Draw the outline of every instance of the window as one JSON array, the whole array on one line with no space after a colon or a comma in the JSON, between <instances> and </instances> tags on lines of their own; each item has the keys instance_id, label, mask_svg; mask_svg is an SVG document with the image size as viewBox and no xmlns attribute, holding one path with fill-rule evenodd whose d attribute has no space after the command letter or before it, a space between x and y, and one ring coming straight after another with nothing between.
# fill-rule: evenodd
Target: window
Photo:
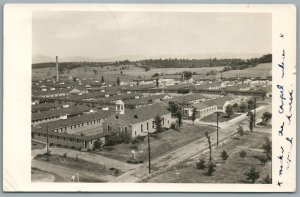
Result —
<instances>
[{"instance_id":1,"label":"window","mask_svg":"<svg viewBox=\"0 0 300 197\"><path fill-rule=\"evenodd\" d=\"M65 127L65 132L67 129L67 127Z\"/></svg>"},{"instance_id":2,"label":"window","mask_svg":"<svg viewBox=\"0 0 300 197\"><path fill-rule=\"evenodd\" d=\"M149 122L147 122L147 130L149 130Z\"/></svg>"},{"instance_id":3,"label":"window","mask_svg":"<svg viewBox=\"0 0 300 197\"><path fill-rule=\"evenodd\" d=\"M154 120L152 123L152 128L155 128L156 127L155 122Z\"/></svg>"},{"instance_id":4,"label":"window","mask_svg":"<svg viewBox=\"0 0 300 197\"><path fill-rule=\"evenodd\" d=\"M84 126L83 122L82 125L83 126Z\"/></svg>"},{"instance_id":5,"label":"window","mask_svg":"<svg viewBox=\"0 0 300 197\"><path fill-rule=\"evenodd\" d=\"M163 120L162 119L163 122L163 126L164 124L164 117Z\"/></svg>"},{"instance_id":6,"label":"window","mask_svg":"<svg viewBox=\"0 0 300 197\"><path fill-rule=\"evenodd\" d=\"M40 133L38 133L38 137L40 137Z\"/></svg>"},{"instance_id":7,"label":"window","mask_svg":"<svg viewBox=\"0 0 300 197\"><path fill-rule=\"evenodd\" d=\"M137 131L135 131L135 135L137 135Z\"/></svg>"},{"instance_id":8,"label":"window","mask_svg":"<svg viewBox=\"0 0 300 197\"><path fill-rule=\"evenodd\" d=\"M141 124L141 132L143 132L143 124Z\"/></svg>"},{"instance_id":9,"label":"window","mask_svg":"<svg viewBox=\"0 0 300 197\"><path fill-rule=\"evenodd\" d=\"M63 128L61 128L61 133L63 130Z\"/></svg>"},{"instance_id":10,"label":"window","mask_svg":"<svg viewBox=\"0 0 300 197\"><path fill-rule=\"evenodd\" d=\"M59 138L57 135L56 137L57 141Z\"/></svg>"},{"instance_id":11,"label":"window","mask_svg":"<svg viewBox=\"0 0 300 197\"><path fill-rule=\"evenodd\" d=\"M74 128L76 128L76 125L74 125Z\"/></svg>"},{"instance_id":12,"label":"window","mask_svg":"<svg viewBox=\"0 0 300 197\"><path fill-rule=\"evenodd\" d=\"M63 138L64 142L66 138L64 136Z\"/></svg>"},{"instance_id":13,"label":"window","mask_svg":"<svg viewBox=\"0 0 300 197\"><path fill-rule=\"evenodd\" d=\"M74 126L71 126L71 130L72 128Z\"/></svg>"},{"instance_id":14,"label":"window","mask_svg":"<svg viewBox=\"0 0 300 197\"><path fill-rule=\"evenodd\" d=\"M79 139L76 139L76 142L79 143Z\"/></svg>"},{"instance_id":15,"label":"window","mask_svg":"<svg viewBox=\"0 0 300 197\"><path fill-rule=\"evenodd\" d=\"M94 124L96 121L97 120L94 120Z\"/></svg>"},{"instance_id":16,"label":"window","mask_svg":"<svg viewBox=\"0 0 300 197\"><path fill-rule=\"evenodd\" d=\"M87 125L89 125L89 122L87 122Z\"/></svg>"},{"instance_id":17,"label":"window","mask_svg":"<svg viewBox=\"0 0 300 197\"><path fill-rule=\"evenodd\" d=\"M111 129L110 125L106 126L108 127L108 131L112 130Z\"/></svg>"},{"instance_id":18,"label":"window","mask_svg":"<svg viewBox=\"0 0 300 197\"><path fill-rule=\"evenodd\" d=\"M127 132L127 127L124 127L125 132Z\"/></svg>"}]
</instances>

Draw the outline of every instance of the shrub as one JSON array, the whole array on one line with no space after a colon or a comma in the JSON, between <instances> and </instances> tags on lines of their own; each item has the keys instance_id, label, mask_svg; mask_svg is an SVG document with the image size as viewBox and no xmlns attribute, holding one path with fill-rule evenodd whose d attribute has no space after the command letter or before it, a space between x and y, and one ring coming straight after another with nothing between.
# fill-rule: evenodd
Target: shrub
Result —
<instances>
[{"instance_id":1,"label":"shrub","mask_svg":"<svg viewBox=\"0 0 300 197\"><path fill-rule=\"evenodd\" d=\"M119 173L119 170L117 168L114 173L116 175L120 174Z\"/></svg>"},{"instance_id":2,"label":"shrub","mask_svg":"<svg viewBox=\"0 0 300 197\"><path fill-rule=\"evenodd\" d=\"M227 159L229 156L227 152L225 151L223 151L220 156L224 161L227 160Z\"/></svg>"},{"instance_id":3,"label":"shrub","mask_svg":"<svg viewBox=\"0 0 300 197\"><path fill-rule=\"evenodd\" d=\"M244 174L247 176L247 180L249 180L254 184L256 180L260 177L260 173L256 171L255 167L251 167L251 169L247 172Z\"/></svg>"},{"instance_id":4,"label":"shrub","mask_svg":"<svg viewBox=\"0 0 300 197\"><path fill-rule=\"evenodd\" d=\"M246 158L247 153L243 150L244 151L240 151L239 154L242 159L243 157L243 161L245 156Z\"/></svg>"},{"instance_id":5,"label":"shrub","mask_svg":"<svg viewBox=\"0 0 300 197\"><path fill-rule=\"evenodd\" d=\"M107 146L103 148L106 149L104 150L110 151L114 150L114 147L112 146Z\"/></svg>"},{"instance_id":6,"label":"shrub","mask_svg":"<svg viewBox=\"0 0 300 197\"><path fill-rule=\"evenodd\" d=\"M176 124L175 123L171 123L170 129L171 128L172 129L176 129Z\"/></svg>"},{"instance_id":7,"label":"shrub","mask_svg":"<svg viewBox=\"0 0 300 197\"><path fill-rule=\"evenodd\" d=\"M75 149L75 146L71 146L71 149Z\"/></svg>"},{"instance_id":8,"label":"shrub","mask_svg":"<svg viewBox=\"0 0 300 197\"><path fill-rule=\"evenodd\" d=\"M265 165L267 163L268 159L266 156L262 155L255 155L257 156L253 156L253 158L258 159L260 161L262 165Z\"/></svg>"},{"instance_id":9,"label":"shrub","mask_svg":"<svg viewBox=\"0 0 300 197\"><path fill-rule=\"evenodd\" d=\"M205 166L205 161L203 158L201 159L197 162L196 161L196 165L197 169L203 169L207 166Z\"/></svg>"},{"instance_id":10,"label":"shrub","mask_svg":"<svg viewBox=\"0 0 300 197\"><path fill-rule=\"evenodd\" d=\"M61 147L61 144L57 144L57 147Z\"/></svg>"},{"instance_id":11,"label":"shrub","mask_svg":"<svg viewBox=\"0 0 300 197\"><path fill-rule=\"evenodd\" d=\"M215 170L216 165L212 162L211 161L208 165L208 169L207 174L208 176L212 176L212 175Z\"/></svg>"},{"instance_id":12,"label":"shrub","mask_svg":"<svg viewBox=\"0 0 300 197\"><path fill-rule=\"evenodd\" d=\"M264 184L272 184L272 180L270 176L268 174L263 180Z\"/></svg>"},{"instance_id":13,"label":"shrub","mask_svg":"<svg viewBox=\"0 0 300 197\"><path fill-rule=\"evenodd\" d=\"M63 156L63 158L66 158L67 157L67 153L64 153Z\"/></svg>"}]
</instances>

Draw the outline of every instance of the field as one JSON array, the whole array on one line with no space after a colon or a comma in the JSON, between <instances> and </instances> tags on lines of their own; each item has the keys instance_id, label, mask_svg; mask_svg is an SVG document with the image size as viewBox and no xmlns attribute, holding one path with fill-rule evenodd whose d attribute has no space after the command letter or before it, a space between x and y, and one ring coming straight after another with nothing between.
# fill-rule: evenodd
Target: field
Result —
<instances>
[{"instance_id":1,"label":"field","mask_svg":"<svg viewBox=\"0 0 300 197\"><path fill-rule=\"evenodd\" d=\"M66 74L78 78L85 78L92 77L95 79L100 80L103 75L106 81L113 82L119 77L121 81L126 81L126 82L137 79L141 80L146 79L151 79L154 74L157 73L166 78L176 78L180 79L181 77L180 73L185 71L189 71L195 74L193 76L194 80L206 79L210 79L210 80L221 77L221 74L205 76L208 71L222 71L224 67L210 67L188 68L151 68L148 72L143 68L132 65L124 65L122 66L115 66L93 67L81 67L70 70L70 72ZM262 77L268 77L272 76L272 63L263 63L265 64L260 64L255 67L242 70L233 70L227 71L222 73L222 78L229 78L246 77L250 78L259 76ZM32 74L35 79L42 79L56 75L55 68L44 68L42 69L33 69Z\"/></svg>"},{"instance_id":2,"label":"field","mask_svg":"<svg viewBox=\"0 0 300 197\"><path fill-rule=\"evenodd\" d=\"M33 169L32 173L35 180L39 180L39 177L43 176L39 174L45 174L48 180L55 181L55 182L59 181L70 182L72 175L80 174L80 182L106 182L111 179L122 174L123 172L117 169L94 163L86 161L82 159L74 158L66 156L66 157L61 156L52 154L48 158L48 160L46 160L45 156L37 155L32 162Z\"/></svg>"},{"instance_id":3,"label":"field","mask_svg":"<svg viewBox=\"0 0 300 197\"><path fill-rule=\"evenodd\" d=\"M213 127L184 124L180 131L175 130L171 129L155 135L157 136L150 137L151 151L151 158L153 159L160 156L177 149L198 139L204 137L206 130L209 134L215 130ZM132 155L131 151L136 149L136 146L132 145L131 143L127 144L123 143L123 144L116 145L109 149L105 148L101 151L95 152L92 153L99 154L105 156L122 161L126 162ZM142 153L137 155L137 159L144 161L148 160L148 153L147 148L148 150L147 137L142 142L138 143L137 146L137 150Z\"/></svg>"},{"instance_id":4,"label":"field","mask_svg":"<svg viewBox=\"0 0 300 197\"><path fill-rule=\"evenodd\" d=\"M268 77L272 76L272 63L263 63L265 64L260 64L255 67L242 70L233 70L227 71L222 73L222 78L228 78L245 77L251 78L260 77ZM220 77L220 73L216 76L219 78Z\"/></svg>"},{"instance_id":5,"label":"field","mask_svg":"<svg viewBox=\"0 0 300 197\"><path fill-rule=\"evenodd\" d=\"M207 169L201 170L196 168L196 163L200 158L204 158L207 163L209 156L208 151L196 157L179 164L171 169L167 171L152 177L152 178L144 180L143 182L163 183L249 183L245 174L251 167L255 167L260 173L260 179L264 179L267 175L271 176L271 162L269 161L263 165L259 160L253 157L260 155L260 156L265 155L260 147L261 147L265 136L271 137L270 134L258 132L249 132L242 137L236 136L223 143L212 151L212 158L216 164L216 170L211 177L206 175ZM223 161L220 156L220 155L223 150L227 152L229 156L227 160ZM239 152L243 150L248 154L244 159L240 157ZM260 183L259 179L254 183Z\"/></svg>"},{"instance_id":6,"label":"field","mask_svg":"<svg viewBox=\"0 0 300 197\"><path fill-rule=\"evenodd\" d=\"M194 76L197 78L205 77L206 73L213 70L220 71L225 67L211 67L189 68L152 68L148 71L146 71L143 68L131 65L122 66L114 67L110 66L98 67L81 67L70 70L70 73L67 74L78 78L85 78L92 77L96 79L100 80L103 75L106 81L115 82L118 76L121 81L130 81L136 79L151 79L154 74L157 73L167 78L181 78L180 73L184 71L189 71L193 73L198 73ZM34 78L41 79L53 76L57 73L55 72L55 68L44 68L42 69L33 69L32 74Z\"/></svg>"}]
</instances>

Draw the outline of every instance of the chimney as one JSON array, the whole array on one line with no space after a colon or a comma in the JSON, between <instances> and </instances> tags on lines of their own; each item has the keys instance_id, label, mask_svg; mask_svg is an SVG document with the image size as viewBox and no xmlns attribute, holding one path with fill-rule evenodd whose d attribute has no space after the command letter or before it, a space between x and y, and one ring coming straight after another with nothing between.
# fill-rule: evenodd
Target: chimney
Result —
<instances>
[{"instance_id":1,"label":"chimney","mask_svg":"<svg viewBox=\"0 0 300 197\"><path fill-rule=\"evenodd\" d=\"M60 81L59 80L59 76L58 63L58 56L56 56L56 82Z\"/></svg>"}]
</instances>

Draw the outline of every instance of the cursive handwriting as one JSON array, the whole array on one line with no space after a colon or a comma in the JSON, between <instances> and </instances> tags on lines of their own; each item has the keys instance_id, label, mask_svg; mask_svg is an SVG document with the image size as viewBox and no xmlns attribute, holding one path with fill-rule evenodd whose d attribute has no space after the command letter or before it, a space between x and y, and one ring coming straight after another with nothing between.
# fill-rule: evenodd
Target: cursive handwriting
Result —
<instances>
[{"instance_id":1,"label":"cursive handwriting","mask_svg":"<svg viewBox=\"0 0 300 197\"><path fill-rule=\"evenodd\" d=\"M281 105L279 105L279 112L281 115L284 111L284 100L286 100L286 98L284 96L284 87L281 85L277 85L278 90L280 91L280 95Z\"/></svg>"}]
</instances>

